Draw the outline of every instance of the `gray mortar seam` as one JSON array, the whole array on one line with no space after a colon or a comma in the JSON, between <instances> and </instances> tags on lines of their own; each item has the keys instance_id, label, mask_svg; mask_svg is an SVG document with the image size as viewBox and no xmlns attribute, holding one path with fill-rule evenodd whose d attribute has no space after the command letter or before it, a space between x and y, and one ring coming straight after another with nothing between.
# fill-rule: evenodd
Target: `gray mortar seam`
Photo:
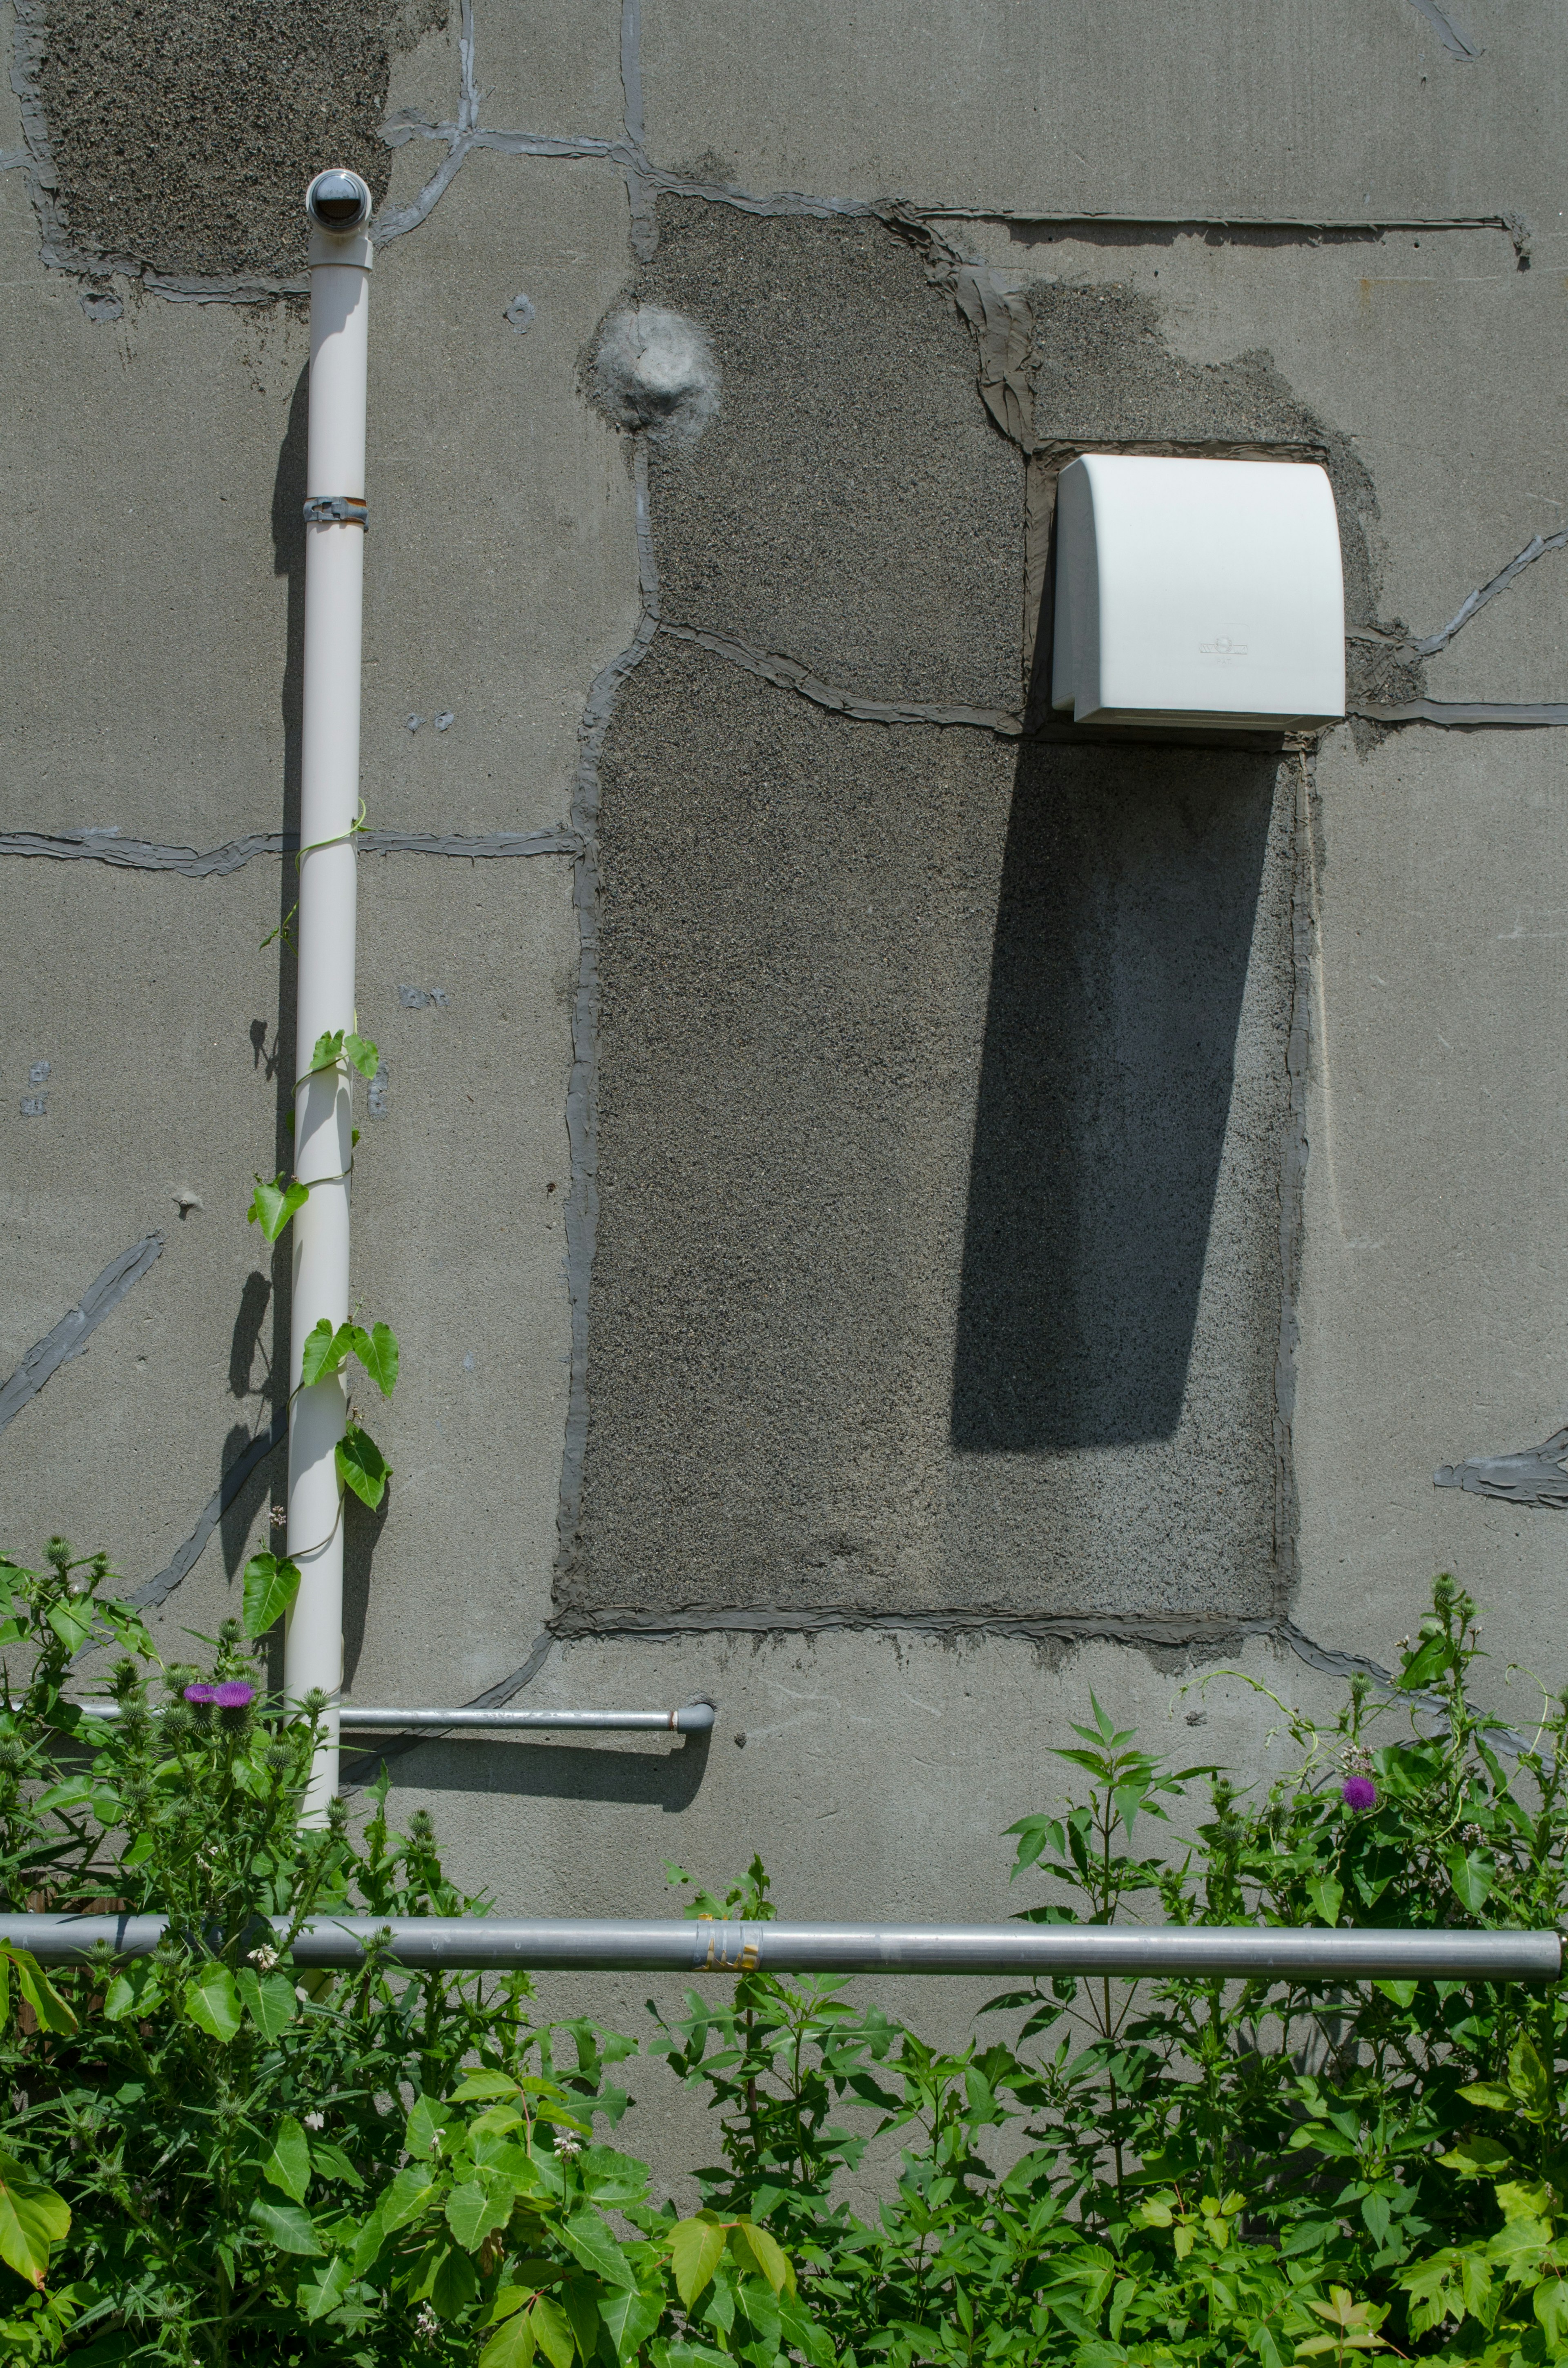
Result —
<instances>
[{"instance_id":1,"label":"gray mortar seam","mask_svg":"<svg viewBox=\"0 0 1568 2368\"><path fill-rule=\"evenodd\" d=\"M28 1349L0 1391L0 1432L35 1397L60 1366L82 1353L92 1333L149 1270L164 1248L164 1235L153 1232L132 1245L107 1265L84 1292L82 1299L39 1341Z\"/></svg>"},{"instance_id":2,"label":"gray mortar seam","mask_svg":"<svg viewBox=\"0 0 1568 2368\"><path fill-rule=\"evenodd\" d=\"M91 860L123 869L176 873L191 879L229 876L255 858L298 852L297 833L254 833L206 851L122 837L116 830L85 830L69 833L0 832L0 856ZM472 860L581 855L581 839L572 828L557 826L531 832L466 835L364 830L356 842L362 852L377 855L424 854Z\"/></svg>"},{"instance_id":3,"label":"gray mortar seam","mask_svg":"<svg viewBox=\"0 0 1568 2368\"><path fill-rule=\"evenodd\" d=\"M1304 1223L1304 1190L1309 1155L1306 1106L1314 962L1311 891L1311 819L1308 757L1301 751L1294 770L1294 794L1291 801L1290 993L1285 1058L1288 1106L1282 1138L1278 1190L1278 1238L1280 1270L1279 1324L1275 1372L1275 1482L1274 1553L1278 1602L1282 1611L1293 1594L1297 1572L1298 1502L1294 1470L1293 1438L1300 1326L1297 1306Z\"/></svg>"}]
</instances>

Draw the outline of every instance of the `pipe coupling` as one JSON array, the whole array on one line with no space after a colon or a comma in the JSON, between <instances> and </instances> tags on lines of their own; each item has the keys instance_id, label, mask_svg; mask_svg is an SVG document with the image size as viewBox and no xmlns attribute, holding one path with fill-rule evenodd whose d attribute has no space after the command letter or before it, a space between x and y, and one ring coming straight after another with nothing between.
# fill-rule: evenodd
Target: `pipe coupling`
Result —
<instances>
[{"instance_id":1,"label":"pipe coupling","mask_svg":"<svg viewBox=\"0 0 1568 2368\"><path fill-rule=\"evenodd\" d=\"M303 504L303 516L306 523L349 523L368 531L367 502L363 497L318 495L307 498Z\"/></svg>"}]
</instances>

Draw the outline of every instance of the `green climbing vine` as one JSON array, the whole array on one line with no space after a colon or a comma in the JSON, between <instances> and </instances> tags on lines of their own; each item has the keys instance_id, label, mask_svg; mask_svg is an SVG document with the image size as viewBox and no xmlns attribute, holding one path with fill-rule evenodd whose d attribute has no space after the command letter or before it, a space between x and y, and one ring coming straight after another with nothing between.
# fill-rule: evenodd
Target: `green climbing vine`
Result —
<instances>
[{"instance_id":1,"label":"green climbing vine","mask_svg":"<svg viewBox=\"0 0 1568 2368\"><path fill-rule=\"evenodd\" d=\"M392 1397L399 1372L399 1347L394 1332L382 1321L367 1327L353 1319L335 1326L323 1316L307 1336L302 1347L301 1379L291 1395L344 1373L352 1357L384 1397ZM247 1639L257 1639L292 1607L301 1581L301 1568L294 1557L265 1552L248 1560L244 1576L244 1626ZM352 1416L334 1452L339 1494L337 1520L341 1520L347 1491L373 1510L381 1503L392 1470L372 1437ZM319 1182L347 1181L359 1138L358 1127L351 1130L350 1167L343 1174L304 1181L295 1173L282 1169L270 1181L256 1174L247 1217L275 1244ZM376 1076L380 1057L374 1042L351 1030L322 1033L295 1087L323 1072L358 1070L368 1081Z\"/></svg>"}]
</instances>

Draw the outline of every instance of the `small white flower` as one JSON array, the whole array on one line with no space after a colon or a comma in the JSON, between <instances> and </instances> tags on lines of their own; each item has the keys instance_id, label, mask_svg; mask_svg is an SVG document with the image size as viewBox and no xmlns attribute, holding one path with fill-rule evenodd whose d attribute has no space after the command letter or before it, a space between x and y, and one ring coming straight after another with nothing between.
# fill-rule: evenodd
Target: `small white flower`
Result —
<instances>
[{"instance_id":1,"label":"small white flower","mask_svg":"<svg viewBox=\"0 0 1568 2368\"><path fill-rule=\"evenodd\" d=\"M440 2322L428 2303L421 2305L415 2318L415 2328L419 2337L427 2341L435 2340L440 2333Z\"/></svg>"},{"instance_id":2,"label":"small white flower","mask_svg":"<svg viewBox=\"0 0 1568 2368\"><path fill-rule=\"evenodd\" d=\"M261 1972L270 1971L278 1964L278 1952L268 1944L263 1944L249 1952L249 1962Z\"/></svg>"},{"instance_id":3,"label":"small white flower","mask_svg":"<svg viewBox=\"0 0 1568 2368\"><path fill-rule=\"evenodd\" d=\"M580 2139L568 2131L557 2131L555 2148L557 2155L573 2161L580 2156L582 2149Z\"/></svg>"},{"instance_id":4,"label":"small white flower","mask_svg":"<svg viewBox=\"0 0 1568 2368\"><path fill-rule=\"evenodd\" d=\"M319 2111L306 2112L303 2120L304 2126L311 2131L321 2131L324 2126L324 2114Z\"/></svg>"}]
</instances>

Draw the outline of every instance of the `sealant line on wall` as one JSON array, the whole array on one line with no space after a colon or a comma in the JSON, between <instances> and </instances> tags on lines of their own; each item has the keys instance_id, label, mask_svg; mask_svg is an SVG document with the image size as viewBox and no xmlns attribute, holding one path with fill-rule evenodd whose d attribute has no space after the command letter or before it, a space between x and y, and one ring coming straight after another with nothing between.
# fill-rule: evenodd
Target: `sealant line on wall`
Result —
<instances>
[{"instance_id":1,"label":"sealant line on wall","mask_svg":"<svg viewBox=\"0 0 1568 2368\"><path fill-rule=\"evenodd\" d=\"M1462 63L1474 63L1483 53L1479 46L1463 34L1435 0L1411 0L1411 4L1435 29L1442 45L1450 56Z\"/></svg>"},{"instance_id":2,"label":"sealant line on wall","mask_svg":"<svg viewBox=\"0 0 1568 2368\"><path fill-rule=\"evenodd\" d=\"M1494 578L1470 594L1453 618L1440 632L1415 643L1412 647L1423 657L1438 654L1474 615L1546 552L1568 547L1568 528L1543 538L1538 533Z\"/></svg>"},{"instance_id":3,"label":"sealant line on wall","mask_svg":"<svg viewBox=\"0 0 1568 2368\"><path fill-rule=\"evenodd\" d=\"M164 1237L154 1232L132 1245L103 1269L76 1304L25 1356L0 1391L0 1428L2 1431L41 1389L60 1366L81 1353L90 1335L150 1269L163 1250Z\"/></svg>"},{"instance_id":4,"label":"sealant line on wall","mask_svg":"<svg viewBox=\"0 0 1568 2368\"><path fill-rule=\"evenodd\" d=\"M1449 729L1562 727L1568 724L1568 702L1439 701L1423 699L1392 705L1373 705L1351 711L1356 717L1383 724L1423 723Z\"/></svg>"},{"instance_id":5,"label":"sealant line on wall","mask_svg":"<svg viewBox=\"0 0 1568 2368\"><path fill-rule=\"evenodd\" d=\"M889 723L930 724L971 727L1015 738L1023 733L1022 717L1006 711L868 700L823 682L797 661L703 629L661 621L658 630L662 634L691 643L782 689L793 690L814 705L855 720Z\"/></svg>"},{"instance_id":6,"label":"sealant line on wall","mask_svg":"<svg viewBox=\"0 0 1568 2368\"><path fill-rule=\"evenodd\" d=\"M115 830L88 830L73 833L0 832L0 856L41 857L62 860L90 860L119 868L173 872L194 878L228 875L256 857L297 852L298 834L256 833L205 852L125 838ZM358 834L357 843L360 853L435 855L472 860L580 854L582 843L574 830L562 825L528 832L502 832L475 835L367 830Z\"/></svg>"},{"instance_id":7,"label":"sealant line on wall","mask_svg":"<svg viewBox=\"0 0 1568 2368\"><path fill-rule=\"evenodd\" d=\"M640 261L650 261L656 252L658 237L657 217L649 188L641 68L641 0L622 0L620 40L620 67L623 98L623 125L626 147L630 153L626 174L632 250Z\"/></svg>"}]
</instances>

